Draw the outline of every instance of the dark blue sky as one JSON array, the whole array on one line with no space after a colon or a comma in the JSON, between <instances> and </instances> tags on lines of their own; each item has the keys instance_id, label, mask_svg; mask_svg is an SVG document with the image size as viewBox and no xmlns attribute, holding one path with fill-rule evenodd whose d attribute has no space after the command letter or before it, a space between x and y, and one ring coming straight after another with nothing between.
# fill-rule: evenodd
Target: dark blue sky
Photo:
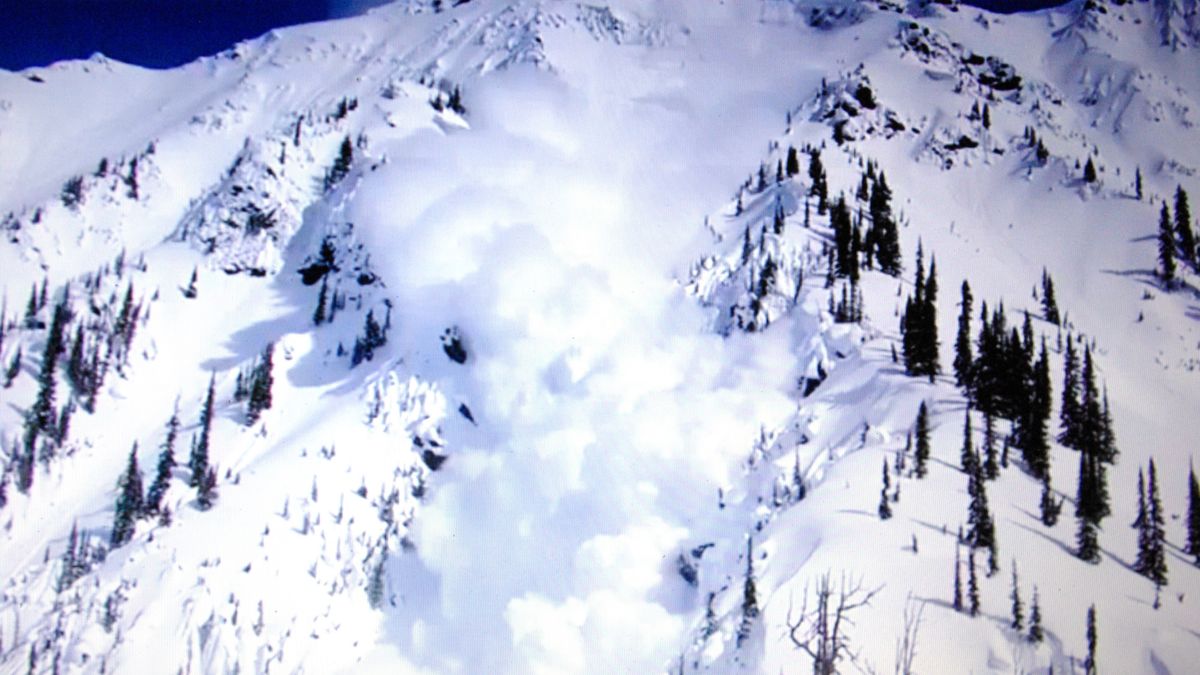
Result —
<instances>
[{"instance_id":1,"label":"dark blue sky","mask_svg":"<svg viewBox=\"0 0 1200 675\"><path fill-rule=\"evenodd\" d=\"M244 39L257 36L273 28L349 15L388 0L0 0L0 69L16 70L73 58L85 58L98 51L119 60L155 68L171 67L223 50ZM1063 0L970 0L970 4L1001 11L1009 11L1062 4Z\"/></svg>"},{"instance_id":2,"label":"dark blue sky","mask_svg":"<svg viewBox=\"0 0 1200 675\"><path fill-rule=\"evenodd\" d=\"M119 60L155 68L171 67L223 50L244 39L258 36L272 28L345 16L387 0L0 0L0 68L15 70L73 58L85 58L98 51Z\"/></svg>"}]
</instances>

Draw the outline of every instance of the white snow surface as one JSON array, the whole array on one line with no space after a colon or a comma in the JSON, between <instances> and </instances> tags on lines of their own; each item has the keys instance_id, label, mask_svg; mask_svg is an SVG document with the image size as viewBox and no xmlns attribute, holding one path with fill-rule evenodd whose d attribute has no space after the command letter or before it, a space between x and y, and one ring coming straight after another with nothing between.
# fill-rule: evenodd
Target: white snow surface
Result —
<instances>
[{"instance_id":1,"label":"white snow surface","mask_svg":"<svg viewBox=\"0 0 1200 675\"><path fill-rule=\"evenodd\" d=\"M111 317L130 283L143 312L127 365L110 369L93 413L77 410L64 448L38 467L28 496L9 482L0 517L0 673L312 672L506 673L808 672L811 663L787 638L787 612L822 572L847 573L880 593L853 617L859 671L891 670L907 596L926 606L914 670L924 673L1074 672L1085 656L1084 611L1097 606L1100 668L1109 673L1189 673L1200 653L1200 572L1183 552L1188 465L1200 434L1189 422L1200 399L1197 276L1183 271L1184 289L1165 294L1154 279L1158 207L1182 184L1200 209L1200 44L1195 1L1069 4L1060 9L1002 16L967 7L830 0L655 1L476 0L435 13L428 2L405 0L348 19L281 29L177 69L153 72L100 57L0 75L0 274L5 306L1 367L23 350L22 372L0 395L0 454L11 467L35 392L46 330L22 327L30 287L48 280L51 307L68 282L77 317ZM960 281L990 306L1003 298L1012 325L1040 306L1030 292L1049 269L1072 331L1092 344L1112 405L1121 457L1108 474L1114 514L1105 522L1099 566L1076 560L1071 501L1054 529L1037 520L1039 484L1014 465L989 487L1003 571L982 581L983 616L974 619L949 608L957 530L966 517L966 478L958 469L964 399L950 377L910 379L890 360L918 241L937 260L942 369L950 371ZM893 189L907 268L901 280L867 271L863 324L834 323L824 282L828 215L805 214L806 172L744 198L736 215L737 186L806 144L821 146L831 191L852 197L867 158L875 161ZM183 425L167 499L173 521L140 520L135 535L62 591L55 588L71 526L107 548L118 479L134 442L147 486L176 400ZM1155 457L1167 515L1170 579L1156 611L1152 584L1132 571L1136 472ZM894 519L877 519L880 464L902 449L921 400L932 408L934 458L927 479L904 478ZM783 235L765 234L752 257L781 265L776 291L764 301L759 332L732 329L729 308L744 301L743 233L769 228L776 203L788 214ZM211 374L218 394L211 456L220 476L216 505L200 511L184 465ZM249 426L234 380L270 342L275 344L273 407ZM1026 609L1036 584L1048 640L1029 645L1007 626L1011 561L1017 563ZM318 259L322 240L334 247L339 265L324 280L345 301L332 322L313 326L318 289L297 274ZM880 108L849 121L850 141L834 144L829 113L865 76ZM736 646L749 537L762 613L746 643ZM353 369L348 354L368 312L389 322L386 345ZM1074 495L1076 453L1055 445L1052 472L1059 493ZM320 184L344 137L356 147L350 173L328 192ZM993 93L977 80L1008 63L1021 86ZM273 228L252 232L244 219L249 204L275 215ZM441 347L447 330L457 330L468 357L459 365ZM1052 154L1040 167L1022 135L1031 125ZM59 195L70 178L82 175L82 203L68 208ZM459 86L465 114L430 106ZM967 114L990 95L991 128ZM1100 173L1094 186L1078 178L1089 155ZM377 608L367 591L378 568L384 588ZM1037 319L1034 327L1055 345L1060 329ZM1142 170L1146 199L1133 199L1134 169ZM91 302L83 278L105 268ZM1062 364L1051 357L1057 416ZM679 573L680 559L695 565L695 586ZM997 57L983 66L963 65L969 54ZM58 404L72 398L60 369ZM195 268L198 298L182 295ZM802 382L829 374L808 397ZM126 180L137 157L137 196ZM964 135L977 147L946 149Z\"/></svg>"}]
</instances>

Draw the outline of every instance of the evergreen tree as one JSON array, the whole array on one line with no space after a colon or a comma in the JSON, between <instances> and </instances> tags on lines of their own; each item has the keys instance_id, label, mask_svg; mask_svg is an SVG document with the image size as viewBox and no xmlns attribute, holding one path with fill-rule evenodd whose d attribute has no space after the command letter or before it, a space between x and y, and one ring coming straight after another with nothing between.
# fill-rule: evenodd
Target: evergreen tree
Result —
<instances>
[{"instance_id":1,"label":"evergreen tree","mask_svg":"<svg viewBox=\"0 0 1200 675\"><path fill-rule=\"evenodd\" d=\"M198 270L194 267L192 274L189 281L188 285L183 292L184 297L190 299L195 299L198 295L197 283L198 281Z\"/></svg>"},{"instance_id":2,"label":"evergreen tree","mask_svg":"<svg viewBox=\"0 0 1200 675\"><path fill-rule=\"evenodd\" d=\"M786 171L789 178L800 173L798 154L795 148L791 146L789 146L787 154L786 165Z\"/></svg>"},{"instance_id":3,"label":"evergreen tree","mask_svg":"<svg viewBox=\"0 0 1200 675\"><path fill-rule=\"evenodd\" d=\"M145 508L147 514L159 514L163 497L168 489L172 471L175 465L174 448L180 423L178 416L178 402L175 409L167 424L167 433L161 448L156 469L155 477L147 493Z\"/></svg>"},{"instance_id":4,"label":"evergreen tree","mask_svg":"<svg viewBox=\"0 0 1200 675\"><path fill-rule=\"evenodd\" d=\"M968 553L968 592L969 612L972 617L978 616L980 609L980 604L979 589L975 563L975 554L973 548L969 548Z\"/></svg>"},{"instance_id":5,"label":"evergreen tree","mask_svg":"<svg viewBox=\"0 0 1200 675\"><path fill-rule=\"evenodd\" d=\"M759 610L757 602L757 593L753 567L753 542L752 538L747 541L746 568L743 591L742 618L737 634L737 647L741 647L745 640L749 638L753 625L759 614Z\"/></svg>"},{"instance_id":6,"label":"evergreen tree","mask_svg":"<svg viewBox=\"0 0 1200 675\"><path fill-rule=\"evenodd\" d=\"M1068 338L1064 358L1064 368L1062 400L1060 410L1060 421L1061 431L1057 440L1065 446L1076 449L1080 449L1081 445L1078 438L1081 413L1081 406L1079 398L1079 368L1077 352L1074 347L1074 340Z\"/></svg>"},{"instance_id":7,"label":"evergreen tree","mask_svg":"<svg viewBox=\"0 0 1200 675\"><path fill-rule=\"evenodd\" d=\"M327 296L328 290L327 279L323 276L321 288L319 293L317 305L313 315L313 323L318 326L327 321Z\"/></svg>"},{"instance_id":8,"label":"evergreen tree","mask_svg":"<svg viewBox=\"0 0 1200 675\"><path fill-rule=\"evenodd\" d=\"M1143 470L1139 467L1138 473L1137 502L1138 508L1136 517L1131 526L1139 531L1139 562L1142 549L1140 537L1144 531L1144 525L1146 521L1146 500ZM1135 564L1135 568L1140 570L1142 566L1140 562Z\"/></svg>"},{"instance_id":9,"label":"evergreen tree","mask_svg":"<svg viewBox=\"0 0 1200 675\"><path fill-rule=\"evenodd\" d=\"M197 500L199 506L201 510L209 510L215 502L217 495L216 487L217 483L217 478L215 468L209 467L203 476L198 487Z\"/></svg>"},{"instance_id":10,"label":"evergreen tree","mask_svg":"<svg viewBox=\"0 0 1200 675\"><path fill-rule=\"evenodd\" d=\"M1044 640L1044 635L1041 623L1041 614L1038 590L1036 586L1034 588L1030 613L1029 628L1027 637L1029 642L1034 643L1040 643Z\"/></svg>"},{"instance_id":11,"label":"evergreen tree","mask_svg":"<svg viewBox=\"0 0 1200 675\"><path fill-rule=\"evenodd\" d=\"M1091 157L1089 157L1084 168L1084 181L1088 183L1094 183L1097 179L1097 174L1096 169Z\"/></svg>"},{"instance_id":12,"label":"evergreen tree","mask_svg":"<svg viewBox=\"0 0 1200 675\"><path fill-rule=\"evenodd\" d=\"M9 388L20 373L22 358L22 350L19 344L5 372L5 377L4 388Z\"/></svg>"},{"instance_id":13,"label":"evergreen tree","mask_svg":"<svg viewBox=\"0 0 1200 675\"><path fill-rule=\"evenodd\" d=\"M259 361L254 368L250 386L247 419L249 425L254 424L259 418L262 412L271 408L272 404L273 366L273 343L268 343Z\"/></svg>"},{"instance_id":14,"label":"evergreen tree","mask_svg":"<svg viewBox=\"0 0 1200 675\"><path fill-rule=\"evenodd\" d=\"M916 445L914 457L916 477L923 478L927 473L927 464L930 454L928 408L923 400L919 407L916 423Z\"/></svg>"},{"instance_id":15,"label":"evergreen tree","mask_svg":"<svg viewBox=\"0 0 1200 675\"><path fill-rule=\"evenodd\" d=\"M984 463L984 474L988 479L993 480L997 478L999 474L999 469L997 465L997 446L994 415L989 412L984 412L984 421L983 449Z\"/></svg>"},{"instance_id":16,"label":"evergreen tree","mask_svg":"<svg viewBox=\"0 0 1200 675\"><path fill-rule=\"evenodd\" d=\"M925 306L922 311L925 324L923 328L924 340L922 347L922 365L924 372L932 383L936 375L941 372L940 363L936 305L938 288L936 270L936 260L932 255L929 272L926 284L926 291Z\"/></svg>"},{"instance_id":17,"label":"evergreen tree","mask_svg":"<svg viewBox=\"0 0 1200 675\"><path fill-rule=\"evenodd\" d=\"M878 261L881 271L894 277L898 277L902 270L902 259L899 242L898 228L891 210L892 193L882 173L879 177L872 185L869 202L869 208L872 224L871 244L868 248L868 257L873 256Z\"/></svg>"},{"instance_id":18,"label":"evergreen tree","mask_svg":"<svg viewBox=\"0 0 1200 675\"><path fill-rule=\"evenodd\" d=\"M61 558L61 568L55 590L60 593L68 588L82 573L83 566L86 565L86 560L80 560L86 557L86 552L80 545L77 523L73 523L72 529L69 536L66 548Z\"/></svg>"},{"instance_id":19,"label":"evergreen tree","mask_svg":"<svg viewBox=\"0 0 1200 675\"><path fill-rule=\"evenodd\" d=\"M1157 587L1167 584L1167 568L1165 542L1164 520L1158 486L1155 463L1152 458L1149 463L1148 480L1148 490L1145 516L1143 520L1142 531L1145 535L1139 536L1139 546L1138 561L1143 565L1137 570L1154 582Z\"/></svg>"},{"instance_id":20,"label":"evergreen tree","mask_svg":"<svg viewBox=\"0 0 1200 675\"><path fill-rule=\"evenodd\" d=\"M1014 559L1012 568L1011 607L1012 618L1010 627L1019 633L1024 630L1024 611L1022 601L1020 597L1018 577L1016 562Z\"/></svg>"},{"instance_id":21,"label":"evergreen tree","mask_svg":"<svg viewBox=\"0 0 1200 675\"><path fill-rule=\"evenodd\" d=\"M834 232L837 273L839 277L858 278L858 259L854 251L854 234L850 211L843 196L839 196L833 207L830 217L831 226Z\"/></svg>"},{"instance_id":22,"label":"evergreen tree","mask_svg":"<svg viewBox=\"0 0 1200 675\"><path fill-rule=\"evenodd\" d=\"M817 211L819 215L824 215L828 208L828 189L826 173L821 162L819 150L813 149L810 153L810 158L808 171L811 185L808 195L817 197Z\"/></svg>"},{"instance_id":23,"label":"evergreen tree","mask_svg":"<svg viewBox=\"0 0 1200 675\"><path fill-rule=\"evenodd\" d=\"M883 483L878 511L879 517L883 520L889 520L892 516L892 512L888 492L890 485L889 470L886 458L883 463Z\"/></svg>"},{"instance_id":24,"label":"evergreen tree","mask_svg":"<svg viewBox=\"0 0 1200 675\"><path fill-rule=\"evenodd\" d=\"M386 344L386 333L374 317L373 310L367 313L364 323L364 335L356 339L351 359L351 367L355 367L362 362L373 360L374 350Z\"/></svg>"},{"instance_id":25,"label":"evergreen tree","mask_svg":"<svg viewBox=\"0 0 1200 675\"><path fill-rule=\"evenodd\" d=\"M1143 182L1140 166L1135 168L1135 198L1139 201L1143 200Z\"/></svg>"},{"instance_id":26,"label":"evergreen tree","mask_svg":"<svg viewBox=\"0 0 1200 675\"><path fill-rule=\"evenodd\" d=\"M200 437L194 438L189 461L190 479L188 484L192 487L200 487L204 477L209 467L209 445L215 405L215 373L211 375L206 398L201 414L200 423Z\"/></svg>"},{"instance_id":27,"label":"evergreen tree","mask_svg":"<svg viewBox=\"0 0 1200 675\"><path fill-rule=\"evenodd\" d=\"M1084 675L1097 675L1098 671L1096 657L1097 639L1096 616L1095 606L1091 605L1087 611L1086 630L1087 655L1084 661Z\"/></svg>"},{"instance_id":28,"label":"evergreen tree","mask_svg":"<svg viewBox=\"0 0 1200 675\"><path fill-rule=\"evenodd\" d=\"M980 467L976 464L968 479L968 493L970 498L968 514L968 540L973 548L977 547L993 549L995 541L995 530L989 507L985 484Z\"/></svg>"},{"instance_id":29,"label":"evergreen tree","mask_svg":"<svg viewBox=\"0 0 1200 675\"><path fill-rule=\"evenodd\" d=\"M1159 264L1158 274L1167 289L1171 289L1174 283L1176 273L1175 250L1176 246L1174 230L1167 205L1164 203L1161 209L1158 238L1158 260Z\"/></svg>"},{"instance_id":30,"label":"evergreen tree","mask_svg":"<svg viewBox=\"0 0 1200 675\"><path fill-rule=\"evenodd\" d=\"M1097 473L1101 465L1090 452L1081 452L1076 501L1077 533L1076 538L1077 549L1076 554L1081 560L1098 564L1100 559L1098 539L1098 526L1100 519L1098 507L1097 482Z\"/></svg>"},{"instance_id":31,"label":"evergreen tree","mask_svg":"<svg viewBox=\"0 0 1200 675\"><path fill-rule=\"evenodd\" d=\"M1061 509L1061 504L1055 497L1051 485L1048 471L1042 480L1042 489L1040 501L1040 514L1042 523L1048 527L1052 527L1056 525Z\"/></svg>"},{"instance_id":32,"label":"evergreen tree","mask_svg":"<svg viewBox=\"0 0 1200 675\"><path fill-rule=\"evenodd\" d=\"M1197 262L1197 249L1187 192L1179 184L1175 194L1175 228L1178 238L1180 258L1195 269Z\"/></svg>"},{"instance_id":33,"label":"evergreen tree","mask_svg":"<svg viewBox=\"0 0 1200 675\"><path fill-rule=\"evenodd\" d=\"M115 547L120 546L127 542L132 538L136 521L142 514L143 510L142 493L142 477L137 460L137 445L135 441L129 456L127 467L118 482L118 496L115 507L114 522L110 540L111 545Z\"/></svg>"},{"instance_id":34,"label":"evergreen tree","mask_svg":"<svg viewBox=\"0 0 1200 675\"><path fill-rule=\"evenodd\" d=\"M349 137L350 136L346 136L341 144L338 155L333 164L327 172L325 178L325 190L327 191L331 189L343 180L349 173L353 160L353 146Z\"/></svg>"},{"instance_id":35,"label":"evergreen tree","mask_svg":"<svg viewBox=\"0 0 1200 675\"><path fill-rule=\"evenodd\" d=\"M1193 467L1189 463L1189 490L1187 524L1187 553L1195 557L1195 564L1200 566L1200 487Z\"/></svg>"},{"instance_id":36,"label":"evergreen tree","mask_svg":"<svg viewBox=\"0 0 1200 675\"><path fill-rule=\"evenodd\" d=\"M1055 296L1053 281L1045 268L1043 268L1042 283L1042 297L1043 317L1046 321L1055 325L1059 325L1061 320Z\"/></svg>"},{"instance_id":37,"label":"evergreen tree","mask_svg":"<svg viewBox=\"0 0 1200 675\"><path fill-rule=\"evenodd\" d=\"M971 398L970 389L973 358L971 340L971 325L973 297L968 283L965 279L961 287L960 313L958 323L958 331L955 346L955 357L953 363L956 385L965 389L969 399Z\"/></svg>"},{"instance_id":38,"label":"evergreen tree","mask_svg":"<svg viewBox=\"0 0 1200 675\"><path fill-rule=\"evenodd\" d=\"M960 456L960 464L964 473L971 474L976 470L977 455L973 443L973 432L971 414L971 410L969 406L965 409L964 419L963 438Z\"/></svg>"},{"instance_id":39,"label":"evergreen tree","mask_svg":"<svg viewBox=\"0 0 1200 675\"><path fill-rule=\"evenodd\" d=\"M1019 426L1018 436L1020 441L1023 459L1034 477L1040 478L1049 472L1048 420L1052 411L1048 356L1044 339L1043 338L1038 359L1034 362L1031 373L1032 387L1017 421Z\"/></svg>"},{"instance_id":40,"label":"evergreen tree","mask_svg":"<svg viewBox=\"0 0 1200 675\"><path fill-rule=\"evenodd\" d=\"M953 607L955 611L960 612L963 610L963 598L961 576L961 569L960 548L956 542L956 554L954 574L954 582Z\"/></svg>"}]
</instances>

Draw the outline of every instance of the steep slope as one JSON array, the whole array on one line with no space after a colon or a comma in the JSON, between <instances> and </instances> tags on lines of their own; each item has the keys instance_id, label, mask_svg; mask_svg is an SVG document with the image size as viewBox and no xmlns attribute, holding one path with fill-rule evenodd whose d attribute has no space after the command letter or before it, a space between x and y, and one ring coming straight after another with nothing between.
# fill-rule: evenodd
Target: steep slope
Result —
<instances>
[{"instance_id":1,"label":"steep slope","mask_svg":"<svg viewBox=\"0 0 1200 675\"><path fill-rule=\"evenodd\" d=\"M932 672L1064 672L1084 657L1084 611L1097 605L1102 668L1123 672L1186 672L1192 656L1200 575L1182 552L1185 467L1198 434L1179 423L1197 400L1193 272L1181 270L1182 289L1166 294L1153 276L1157 211L1179 184L1197 195L1194 108L1200 89L1186 5L1076 3L1059 10L1001 17L958 6L812 0L670 4L630 0L606 6L476 0L435 13L430 2L399 2L353 19L280 30L177 70L152 73L99 58L0 76L0 211L5 219L2 365L23 357L0 411L0 445L7 467L0 572L0 669L4 672L533 672L786 671L809 665L787 629L822 571L844 572L878 594L852 617L860 667L888 668L907 597L925 605L915 669ZM937 261L942 371L949 372L961 280L1017 326L1045 267L1055 278L1065 326L1034 322L1050 344L1057 419L1063 339L1092 345L1110 398L1121 458L1108 472L1114 510L1101 535L1102 563L1076 560L1070 502L1053 529L1037 520L1039 485L1016 460L990 487L1003 572L982 582L982 619L949 608L958 525L966 518L966 477L957 469L965 400L950 376L910 378L892 360L918 242ZM854 195L869 159L892 187L905 269L899 277L863 270L861 321L834 307L848 284L825 278L835 225L813 200L806 150L820 149L832 197L844 191L855 215L867 209ZM1155 456L1168 519L1170 582L1155 610L1153 585L1132 571L1135 474ZM163 504L122 542L111 542L119 480L133 452L150 484L173 410L181 422ZM933 457L928 478L904 479L893 519L876 519L880 461L894 462L922 400L931 406ZM1029 645L1007 627L1009 560L1016 560L1025 597L1036 584L1048 641ZM52 423L34 424L56 302L69 297ZM1078 454L1055 444L1051 472L1059 494L1073 496ZM217 494L210 508L187 448L207 444ZM264 371L274 376L268 410L249 391ZM757 616L744 610L746 567L755 576ZM207 442L203 410L210 380L215 406ZM784 171L789 147L800 151L800 172ZM1091 160L1099 180L1083 182L1080 165ZM1144 200L1132 195L1135 169L1144 177ZM71 365L77 329L84 366Z\"/></svg>"}]
</instances>

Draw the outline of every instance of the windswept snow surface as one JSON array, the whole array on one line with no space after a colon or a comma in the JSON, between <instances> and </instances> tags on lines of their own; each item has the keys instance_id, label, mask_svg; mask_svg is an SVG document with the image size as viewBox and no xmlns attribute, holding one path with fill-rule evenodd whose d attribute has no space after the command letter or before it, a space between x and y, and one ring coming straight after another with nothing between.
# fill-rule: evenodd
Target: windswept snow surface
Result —
<instances>
[{"instance_id":1,"label":"windswept snow surface","mask_svg":"<svg viewBox=\"0 0 1200 675\"><path fill-rule=\"evenodd\" d=\"M825 0L675 3L627 0L608 5L477 0L441 11L407 0L350 19L278 30L182 68L156 73L98 58L0 75L0 264L5 302L2 371L22 349L22 371L0 394L0 449L9 468L0 524L0 672L340 672L505 673L802 672L812 664L788 639L787 616L822 572L845 573L880 593L852 618L859 668L891 669L906 598L925 605L916 672L1071 672L1085 657L1084 612L1097 605L1100 666L1107 672L1188 672L1200 651L1200 573L1183 552L1187 464L1200 434L1188 421L1200 397L1195 275L1182 271L1184 289L1165 294L1153 277L1158 209L1180 183L1200 201L1197 52L1181 38L1164 47L1159 16L1195 3L1073 4L1057 10L1001 16L966 7ZM981 618L950 609L957 529L966 517L966 477L957 469L965 401L951 378L909 379L891 357L918 240L937 262L942 370L950 372L959 283L969 278L977 303L1004 300L1011 326L1041 308L1030 292L1048 269L1071 331L1034 321L1053 347L1074 334L1092 344L1112 405L1121 457L1108 474L1114 514L1103 524L1101 565L1076 560L1071 501L1054 529L1037 520L1039 484L1014 464L988 490L998 530L1002 573L983 580ZM92 413L77 409L64 444L37 465L28 495L15 488L24 416L34 401L47 331L23 320L29 290L49 286L43 325L69 282L76 326L112 326L129 286L141 311L126 363L112 363ZM907 269L901 279L866 272L862 324L835 323L824 278L830 219L808 203L807 154L795 179L773 180L788 147L821 146L831 191L852 197L869 158L893 187ZM107 550L119 478L133 443L148 486L174 406L182 422L169 491L170 525L144 518L129 543ZM1155 456L1168 520L1170 582L1156 611L1152 584L1132 571L1136 472ZM893 520L877 519L880 464L902 449L921 400L932 409L934 459L927 479L903 478ZM219 477L215 506L200 510L186 464L210 377L217 396L210 456ZM251 425L234 390L268 343L274 343L273 406ZM1015 559L1027 611L1036 585L1048 640L1030 645L1008 627L1010 566ZM780 272L749 333L735 328L757 268L769 257ZM72 525L97 552L71 584L59 583ZM387 343L352 369L350 352L368 314L385 326ZM739 642L748 539L761 613ZM1078 455L1054 446L1054 486L1073 496ZM340 182L325 179L346 139L355 157ZM879 107L850 113L859 84L869 83ZM1043 167L1023 137L1033 126L1051 154ZM337 316L317 326L312 319L323 287ZM72 176L83 177L78 205L60 196ZM467 110L434 109L457 87ZM738 190L763 165L767 190ZM1096 185L1078 178L1089 155L1100 173ZM1063 365L1052 350L1056 412ZM1133 173L1140 167L1147 196L1133 199ZM776 206L786 214L782 234L769 233ZM57 404L74 396L61 368ZM987 101L991 127L967 113ZM194 268L198 297L184 296Z\"/></svg>"}]
</instances>

